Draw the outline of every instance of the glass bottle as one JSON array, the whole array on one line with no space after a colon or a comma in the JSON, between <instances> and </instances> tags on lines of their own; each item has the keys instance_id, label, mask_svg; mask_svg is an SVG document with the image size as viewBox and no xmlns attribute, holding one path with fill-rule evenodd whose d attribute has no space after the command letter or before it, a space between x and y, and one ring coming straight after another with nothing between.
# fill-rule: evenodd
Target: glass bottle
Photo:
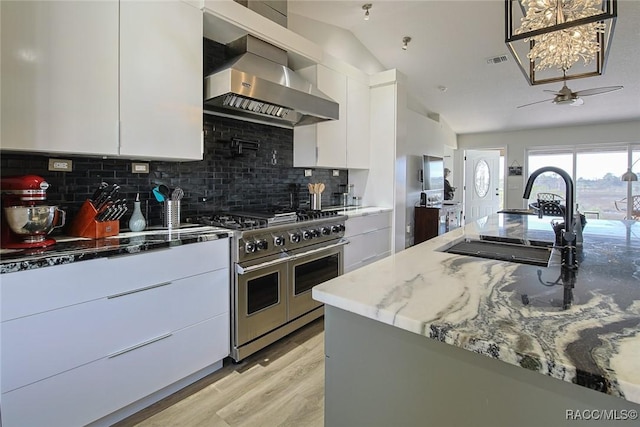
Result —
<instances>
[{"instance_id":1,"label":"glass bottle","mask_svg":"<svg viewBox=\"0 0 640 427\"><path fill-rule=\"evenodd\" d=\"M134 232L143 231L146 226L146 221L142 213L141 208L141 203L139 199L139 193L137 193L136 198L134 202L134 209L132 214L129 220L129 229Z\"/></svg>"}]
</instances>

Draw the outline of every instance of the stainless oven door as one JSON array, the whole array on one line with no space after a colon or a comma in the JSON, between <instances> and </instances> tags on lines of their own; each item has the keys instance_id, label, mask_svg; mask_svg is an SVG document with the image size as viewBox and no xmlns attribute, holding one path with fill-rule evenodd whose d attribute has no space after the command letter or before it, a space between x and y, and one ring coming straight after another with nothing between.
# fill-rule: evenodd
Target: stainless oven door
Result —
<instances>
[{"instance_id":1,"label":"stainless oven door","mask_svg":"<svg viewBox=\"0 0 640 427\"><path fill-rule=\"evenodd\" d=\"M292 259L289 263L289 285L288 290L289 312L289 320L299 317L322 305L320 302L313 300L311 291L314 286L343 274L344 261L343 252L343 244L348 242L342 241L337 244L325 249L311 251L298 255L293 255Z\"/></svg>"},{"instance_id":2,"label":"stainless oven door","mask_svg":"<svg viewBox=\"0 0 640 427\"><path fill-rule=\"evenodd\" d=\"M242 345L286 323L287 319L287 263L285 259L255 268L250 267L245 269L237 265L236 272L237 294L234 320L237 346Z\"/></svg>"}]
</instances>

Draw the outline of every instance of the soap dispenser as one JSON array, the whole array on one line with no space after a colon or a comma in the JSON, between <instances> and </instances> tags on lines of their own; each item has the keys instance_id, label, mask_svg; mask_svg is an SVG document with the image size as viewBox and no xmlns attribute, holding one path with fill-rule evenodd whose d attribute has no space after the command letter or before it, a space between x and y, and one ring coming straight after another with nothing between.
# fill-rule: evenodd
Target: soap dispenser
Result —
<instances>
[{"instance_id":1,"label":"soap dispenser","mask_svg":"<svg viewBox=\"0 0 640 427\"><path fill-rule=\"evenodd\" d=\"M136 194L136 199L134 203L134 209L132 214L129 220L129 230L136 232L143 231L146 226L146 221L142 213L141 208L141 203L139 197L139 193Z\"/></svg>"}]
</instances>

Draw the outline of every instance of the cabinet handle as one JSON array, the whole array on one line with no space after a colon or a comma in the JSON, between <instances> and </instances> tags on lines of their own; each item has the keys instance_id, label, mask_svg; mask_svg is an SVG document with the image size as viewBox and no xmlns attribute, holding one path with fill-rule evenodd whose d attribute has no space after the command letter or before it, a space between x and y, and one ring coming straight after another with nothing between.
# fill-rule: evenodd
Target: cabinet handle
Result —
<instances>
[{"instance_id":1,"label":"cabinet handle","mask_svg":"<svg viewBox=\"0 0 640 427\"><path fill-rule=\"evenodd\" d=\"M173 335L172 333L167 333L162 335L141 343L135 345L131 347L118 351L107 356L109 358L114 358L124 354L145 346L167 338Z\"/></svg>"},{"instance_id":2,"label":"cabinet handle","mask_svg":"<svg viewBox=\"0 0 640 427\"><path fill-rule=\"evenodd\" d=\"M108 296L107 295L107 299L112 299L132 294L149 290L169 285L173 282L170 281L169 282L165 282L153 285L124 292Z\"/></svg>"}]
</instances>

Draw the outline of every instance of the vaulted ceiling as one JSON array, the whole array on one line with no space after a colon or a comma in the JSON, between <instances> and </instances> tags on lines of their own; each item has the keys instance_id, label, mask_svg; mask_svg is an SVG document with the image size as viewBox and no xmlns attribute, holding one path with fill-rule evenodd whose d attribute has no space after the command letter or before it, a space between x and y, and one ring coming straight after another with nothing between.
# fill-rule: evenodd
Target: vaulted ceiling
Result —
<instances>
[{"instance_id":1,"label":"vaulted ceiling","mask_svg":"<svg viewBox=\"0 0 640 427\"><path fill-rule=\"evenodd\" d=\"M363 1L289 0L289 20L299 16L329 24L350 31L385 68L396 68L407 76L410 92L424 110L438 114L459 134L599 123L640 119L640 0L619 0L615 31L606 69L604 75L568 81L568 86L574 91L597 87L623 85L624 89L609 93L586 97L581 107L554 105L551 101L522 108L515 108L520 105L553 98L546 90L560 90L562 82L533 86L529 85L511 56L504 42L504 2L500 0L439 1L423 0L366 1L372 3L369 21L364 20ZM487 59L506 54L508 61L498 64L488 64ZM412 38L407 50L400 49L404 35Z\"/></svg>"}]
</instances>

